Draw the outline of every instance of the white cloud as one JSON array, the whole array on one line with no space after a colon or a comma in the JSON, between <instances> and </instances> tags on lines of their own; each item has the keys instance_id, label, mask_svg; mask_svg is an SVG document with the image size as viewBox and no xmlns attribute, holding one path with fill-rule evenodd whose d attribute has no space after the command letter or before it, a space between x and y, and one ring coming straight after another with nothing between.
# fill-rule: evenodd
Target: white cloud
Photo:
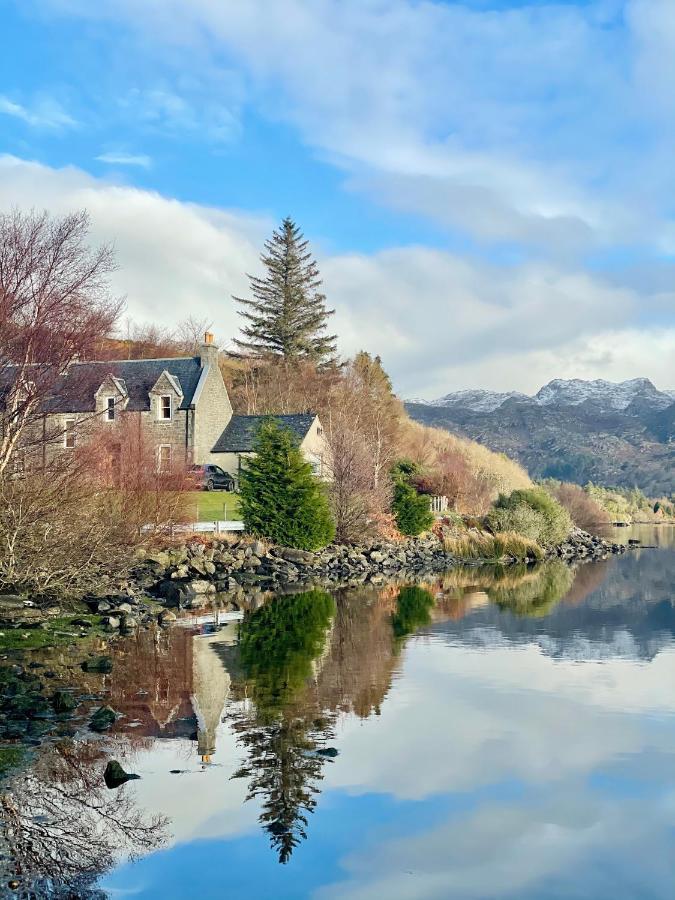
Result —
<instances>
[{"instance_id":1,"label":"white cloud","mask_svg":"<svg viewBox=\"0 0 675 900\"><path fill-rule=\"evenodd\" d=\"M213 83L224 66L233 62L246 74L248 98L271 119L293 123L308 144L350 172L351 181L393 207L417 212L486 240L515 240L567 251L609 242L620 235L643 240L646 218L654 215L639 202L621 203L610 188L617 178L632 195L624 172L651 174L650 156L641 146L626 165L625 120L642 117L642 93L633 84L627 43L613 2L585 6L558 4L479 9L474 4L383 0L255 0L240 4L201 0L186 4L178 0L104 0L94 6L81 0L51 0L50 5L72 14L120 19L143 34L147 49L182 71L186 52L201 63ZM639 6L664 8L657 0L633 0L636 20L645 18Z\"/></svg>"},{"instance_id":2,"label":"white cloud","mask_svg":"<svg viewBox=\"0 0 675 900\"><path fill-rule=\"evenodd\" d=\"M120 151L108 151L96 157L97 160L111 165L117 165L147 168L151 167L152 161L149 156L142 154L133 154Z\"/></svg>"},{"instance_id":3,"label":"white cloud","mask_svg":"<svg viewBox=\"0 0 675 900\"><path fill-rule=\"evenodd\" d=\"M405 676L395 680L378 716L364 721L348 718L339 732L340 755L326 775L325 788L366 796L375 793L404 801L421 802L430 797L437 812L430 824L414 830L396 821L393 827L372 828L359 848L340 861L346 878L318 891L319 898L404 898L537 897L546 895L546 879L555 879L559 894L564 896L568 872L573 885L583 880L590 896L610 896L612 877L597 871L596 860L628 853L653 861L661 857L663 841L675 822L675 796L668 786L674 704L667 687L675 673L675 653L668 649L649 663L611 658L598 662L552 659L534 645L470 647L446 643L441 637L416 637L405 646ZM610 773L627 780L642 779L647 769L655 785L650 817L639 814L645 803L643 796L587 787L594 777ZM656 885L664 885L664 873L645 862Z\"/></svg>"},{"instance_id":4,"label":"white cloud","mask_svg":"<svg viewBox=\"0 0 675 900\"><path fill-rule=\"evenodd\" d=\"M534 391L553 376L623 377L648 376L663 388L675 388L675 328L648 329L636 324L651 304L665 311L663 294L641 293L637 287L622 287L572 267L540 263L500 266L420 247L405 247L368 255L329 255L316 248L330 303L337 308L335 319L341 351L345 356L363 348L380 354L400 394L434 397L456 388L482 386ZM275 223L266 218L179 202L154 193L96 178L74 167L57 169L7 156L0 158L0 208L37 206L58 213L84 206L91 214L94 240L115 242L120 269L115 275L114 289L127 296L130 316L171 326L189 314L211 319L219 336L228 342L240 328L231 295L247 293L247 272L257 272L259 250Z\"/></svg>"},{"instance_id":5,"label":"white cloud","mask_svg":"<svg viewBox=\"0 0 675 900\"><path fill-rule=\"evenodd\" d=\"M62 107L57 101L49 98L39 98L29 107L12 100L4 95L0 95L0 113L20 120L33 127L51 130L56 130L75 127L77 123Z\"/></svg>"}]
</instances>

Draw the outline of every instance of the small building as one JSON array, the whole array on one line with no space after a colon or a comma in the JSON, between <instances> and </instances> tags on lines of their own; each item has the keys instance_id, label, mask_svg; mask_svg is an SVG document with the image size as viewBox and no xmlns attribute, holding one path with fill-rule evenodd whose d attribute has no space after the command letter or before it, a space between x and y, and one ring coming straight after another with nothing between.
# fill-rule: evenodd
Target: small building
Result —
<instances>
[{"instance_id":1,"label":"small building","mask_svg":"<svg viewBox=\"0 0 675 900\"><path fill-rule=\"evenodd\" d=\"M318 477L326 477L326 449L324 433L319 417L313 413L302 414L265 416L243 415L233 415L213 448L213 456L221 467L228 471L238 479L242 468L242 461L253 454L257 433L263 422L271 420L293 432L298 441L299 447Z\"/></svg>"}]
</instances>

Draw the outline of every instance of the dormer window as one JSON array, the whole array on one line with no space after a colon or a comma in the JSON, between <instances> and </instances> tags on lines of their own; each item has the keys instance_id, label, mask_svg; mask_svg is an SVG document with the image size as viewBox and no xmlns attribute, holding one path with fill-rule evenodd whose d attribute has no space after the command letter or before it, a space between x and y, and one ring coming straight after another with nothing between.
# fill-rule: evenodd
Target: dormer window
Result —
<instances>
[{"instance_id":1,"label":"dormer window","mask_svg":"<svg viewBox=\"0 0 675 900\"><path fill-rule=\"evenodd\" d=\"M106 404L105 415L106 421L114 421L116 413L116 401L114 397L106 397Z\"/></svg>"},{"instance_id":2,"label":"dormer window","mask_svg":"<svg viewBox=\"0 0 675 900\"><path fill-rule=\"evenodd\" d=\"M161 395L159 398L159 419L162 420L167 421L172 419L172 400L171 395Z\"/></svg>"}]
</instances>

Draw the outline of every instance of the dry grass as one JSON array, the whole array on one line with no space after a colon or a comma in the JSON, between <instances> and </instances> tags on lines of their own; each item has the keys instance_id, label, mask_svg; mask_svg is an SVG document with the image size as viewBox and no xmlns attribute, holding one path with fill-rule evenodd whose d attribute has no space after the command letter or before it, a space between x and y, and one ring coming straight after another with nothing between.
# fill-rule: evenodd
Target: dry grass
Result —
<instances>
[{"instance_id":1,"label":"dry grass","mask_svg":"<svg viewBox=\"0 0 675 900\"><path fill-rule=\"evenodd\" d=\"M514 532L506 532L495 535L484 532L467 532L465 536L455 537L449 537L444 540L445 551L460 559L500 560L505 557L509 557L519 560L531 559L540 561L543 557L543 551L536 543Z\"/></svg>"}]
</instances>

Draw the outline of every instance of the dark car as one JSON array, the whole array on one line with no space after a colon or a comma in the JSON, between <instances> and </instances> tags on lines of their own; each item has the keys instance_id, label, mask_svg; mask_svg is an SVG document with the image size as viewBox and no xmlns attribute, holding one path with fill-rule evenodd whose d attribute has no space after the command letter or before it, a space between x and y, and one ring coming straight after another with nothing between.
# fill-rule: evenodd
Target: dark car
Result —
<instances>
[{"instance_id":1,"label":"dark car","mask_svg":"<svg viewBox=\"0 0 675 900\"><path fill-rule=\"evenodd\" d=\"M233 476L218 466L213 464L206 464L204 465L194 465L190 467L190 477L193 481L196 489L207 490L205 491L220 490L233 491L235 487L235 480Z\"/></svg>"}]
</instances>

